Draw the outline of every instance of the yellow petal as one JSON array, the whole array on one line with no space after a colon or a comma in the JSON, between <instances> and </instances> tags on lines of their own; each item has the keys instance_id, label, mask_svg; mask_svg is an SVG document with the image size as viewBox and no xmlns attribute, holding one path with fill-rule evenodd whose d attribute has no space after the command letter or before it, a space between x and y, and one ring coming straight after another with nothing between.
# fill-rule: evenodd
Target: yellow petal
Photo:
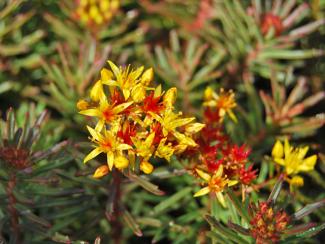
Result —
<instances>
[{"instance_id":1,"label":"yellow petal","mask_svg":"<svg viewBox=\"0 0 325 244\"><path fill-rule=\"evenodd\" d=\"M126 101L130 96L130 90L126 89L123 89L122 92L125 99Z\"/></svg>"},{"instance_id":2,"label":"yellow petal","mask_svg":"<svg viewBox=\"0 0 325 244\"><path fill-rule=\"evenodd\" d=\"M100 140L103 139L101 135L94 129L89 126L87 126L87 128L89 132L94 139L98 141L102 141Z\"/></svg>"},{"instance_id":3,"label":"yellow petal","mask_svg":"<svg viewBox=\"0 0 325 244\"><path fill-rule=\"evenodd\" d=\"M155 136L155 132L152 132L145 140L145 142L144 142L147 147L150 147L152 144Z\"/></svg>"},{"instance_id":4,"label":"yellow petal","mask_svg":"<svg viewBox=\"0 0 325 244\"><path fill-rule=\"evenodd\" d=\"M99 110L97 109L86 109L88 110L83 110L78 113L88 116L94 116L99 117L101 114Z\"/></svg>"},{"instance_id":5,"label":"yellow petal","mask_svg":"<svg viewBox=\"0 0 325 244\"><path fill-rule=\"evenodd\" d=\"M183 126L188 124L195 120L195 118L193 117L189 118L187 118L177 119L172 122L173 124L173 126L174 128Z\"/></svg>"},{"instance_id":6,"label":"yellow petal","mask_svg":"<svg viewBox=\"0 0 325 244\"><path fill-rule=\"evenodd\" d=\"M109 70L105 68L104 67L101 71L101 80L103 83L106 82L110 83L110 81L111 81L113 77L113 73Z\"/></svg>"},{"instance_id":7,"label":"yellow petal","mask_svg":"<svg viewBox=\"0 0 325 244\"><path fill-rule=\"evenodd\" d=\"M122 112L123 111L132 104L134 103L132 102L126 102L128 103L124 103L120 104L113 108L113 112L117 114L118 113Z\"/></svg>"},{"instance_id":8,"label":"yellow petal","mask_svg":"<svg viewBox=\"0 0 325 244\"><path fill-rule=\"evenodd\" d=\"M100 148L96 148L90 152L84 159L84 163L85 163L94 158L101 153L102 153L102 150Z\"/></svg>"},{"instance_id":9,"label":"yellow petal","mask_svg":"<svg viewBox=\"0 0 325 244\"><path fill-rule=\"evenodd\" d=\"M226 208L226 205L224 197L222 193L221 192L217 192L216 195L216 196L218 200L224 208L225 206Z\"/></svg>"},{"instance_id":10,"label":"yellow petal","mask_svg":"<svg viewBox=\"0 0 325 244\"><path fill-rule=\"evenodd\" d=\"M197 146L196 142L191 138L183 134L178 132L174 132L173 134L177 140L178 140L179 144L186 145L192 147L193 147Z\"/></svg>"},{"instance_id":11,"label":"yellow petal","mask_svg":"<svg viewBox=\"0 0 325 244\"><path fill-rule=\"evenodd\" d=\"M177 90L174 86L173 88L170 88L165 94L163 98L163 102L166 107L168 108L172 108L174 103L175 103L177 94Z\"/></svg>"},{"instance_id":12,"label":"yellow petal","mask_svg":"<svg viewBox=\"0 0 325 244\"><path fill-rule=\"evenodd\" d=\"M93 101L97 102L98 101L104 96L105 96L103 89L103 88L101 80L98 80L95 84L90 91L90 97Z\"/></svg>"},{"instance_id":13,"label":"yellow petal","mask_svg":"<svg viewBox=\"0 0 325 244\"><path fill-rule=\"evenodd\" d=\"M197 197L205 195L209 193L210 192L210 188L209 187L205 187L201 189L193 195L195 196L193 197Z\"/></svg>"},{"instance_id":14,"label":"yellow petal","mask_svg":"<svg viewBox=\"0 0 325 244\"><path fill-rule=\"evenodd\" d=\"M274 161L278 164L284 166L285 166L285 160L281 158L274 158Z\"/></svg>"},{"instance_id":15,"label":"yellow petal","mask_svg":"<svg viewBox=\"0 0 325 244\"><path fill-rule=\"evenodd\" d=\"M305 156L307 153L309 149L309 148L310 147L306 146L302 148L299 148L298 151L298 159L302 160Z\"/></svg>"},{"instance_id":16,"label":"yellow petal","mask_svg":"<svg viewBox=\"0 0 325 244\"><path fill-rule=\"evenodd\" d=\"M128 167L129 163L129 160L123 156L119 156L115 158L115 162L114 163L115 167L119 169L120 170L125 168Z\"/></svg>"},{"instance_id":17,"label":"yellow petal","mask_svg":"<svg viewBox=\"0 0 325 244\"><path fill-rule=\"evenodd\" d=\"M224 108L220 108L219 111L219 115L220 117L224 117L226 113L226 110Z\"/></svg>"},{"instance_id":18,"label":"yellow petal","mask_svg":"<svg viewBox=\"0 0 325 244\"><path fill-rule=\"evenodd\" d=\"M91 5L89 12L90 16L93 18L94 18L98 15L100 14L98 9L96 5Z\"/></svg>"},{"instance_id":19,"label":"yellow petal","mask_svg":"<svg viewBox=\"0 0 325 244\"><path fill-rule=\"evenodd\" d=\"M282 158L283 156L284 151L282 143L278 140L277 140L273 147L272 152L272 156L275 158Z\"/></svg>"},{"instance_id":20,"label":"yellow petal","mask_svg":"<svg viewBox=\"0 0 325 244\"><path fill-rule=\"evenodd\" d=\"M232 186L237 184L239 182L236 180L229 180L227 184L229 185L227 186Z\"/></svg>"},{"instance_id":21,"label":"yellow petal","mask_svg":"<svg viewBox=\"0 0 325 244\"><path fill-rule=\"evenodd\" d=\"M176 154L180 154L184 152L187 148L189 146L181 144L180 144L175 146L174 147L174 153Z\"/></svg>"},{"instance_id":22,"label":"yellow petal","mask_svg":"<svg viewBox=\"0 0 325 244\"><path fill-rule=\"evenodd\" d=\"M303 160L302 162L298 167L298 171L309 171L313 170L315 165L317 161L317 155L313 155Z\"/></svg>"},{"instance_id":23,"label":"yellow petal","mask_svg":"<svg viewBox=\"0 0 325 244\"><path fill-rule=\"evenodd\" d=\"M223 173L223 165L220 165L218 168L217 172L215 174L216 177L221 177Z\"/></svg>"},{"instance_id":24,"label":"yellow petal","mask_svg":"<svg viewBox=\"0 0 325 244\"><path fill-rule=\"evenodd\" d=\"M128 151L128 156L129 162L132 168L133 171L135 168L136 155L135 155L134 151Z\"/></svg>"},{"instance_id":25,"label":"yellow petal","mask_svg":"<svg viewBox=\"0 0 325 244\"><path fill-rule=\"evenodd\" d=\"M207 101L212 100L213 98L213 94L214 92L212 88L211 87L207 87L204 92L204 100Z\"/></svg>"},{"instance_id":26,"label":"yellow petal","mask_svg":"<svg viewBox=\"0 0 325 244\"><path fill-rule=\"evenodd\" d=\"M284 154L286 158L289 156L292 150L292 148L289 143L288 139L285 139L284 146Z\"/></svg>"},{"instance_id":27,"label":"yellow petal","mask_svg":"<svg viewBox=\"0 0 325 244\"><path fill-rule=\"evenodd\" d=\"M118 150L127 150L132 149L132 146L131 146L127 144L119 144L117 147Z\"/></svg>"},{"instance_id":28,"label":"yellow petal","mask_svg":"<svg viewBox=\"0 0 325 244\"><path fill-rule=\"evenodd\" d=\"M145 174L149 174L152 173L153 169L154 169L153 165L146 161L142 161L140 164L140 168Z\"/></svg>"},{"instance_id":29,"label":"yellow petal","mask_svg":"<svg viewBox=\"0 0 325 244\"><path fill-rule=\"evenodd\" d=\"M209 174L199 169L195 169L199 176L203 179L208 182L209 180L210 182L211 176Z\"/></svg>"},{"instance_id":30,"label":"yellow petal","mask_svg":"<svg viewBox=\"0 0 325 244\"><path fill-rule=\"evenodd\" d=\"M107 61L111 68L116 78L119 79L121 75L120 69L112 62L109 60Z\"/></svg>"},{"instance_id":31,"label":"yellow petal","mask_svg":"<svg viewBox=\"0 0 325 244\"><path fill-rule=\"evenodd\" d=\"M144 69L144 67L142 66L138 68L134 71L132 72L131 72L129 76L134 80L136 80L142 73Z\"/></svg>"},{"instance_id":32,"label":"yellow petal","mask_svg":"<svg viewBox=\"0 0 325 244\"><path fill-rule=\"evenodd\" d=\"M185 129L186 133L190 134L194 134L202 130L205 126L205 124L199 123L193 123L186 125Z\"/></svg>"},{"instance_id":33,"label":"yellow petal","mask_svg":"<svg viewBox=\"0 0 325 244\"><path fill-rule=\"evenodd\" d=\"M102 131L103 128L105 124L105 121L101 119L100 119L96 125L95 128L96 131Z\"/></svg>"},{"instance_id":34,"label":"yellow petal","mask_svg":"<svg viewBox=\"0 0 325 244\"><path fill-rule=\"evenodd\" d=\"M103 165L99 167L98 167L93 175L93 178L100 178L108 174L109 170L109 169L107 165Z\"/></svg>"},{"instance_id":35,"label":"yellow petal","mask_svg":"<svg viewBox=\"0 0 325 244\"><path fill-rule=\"evenodd\" d=\"M154 73L152 68L148 68L150 69L145 70L141 78L141 83L146 86L148 86L150 84L153 79Z\"/></svg>"},{"instance_id":36,"label":"yellow petal","mask_svg":"<svg viewBox=\"0 0 325 244\"><path fill-rule=\"evenodd\" d=\"M157 157L164 158L168 161L170 161L170 158L173 154L174 150L171 145L165 145L167 138L165 138L161 140L159 144L155 154Z\"/></svg>"},{"instance_id":37,"label":"yellow petal","mask_svg":"<svg viewBox=\"0 0 325 244\"><path fill-rule=\"evenodd\" d=\"M114 165L114 158L115 160L114 153L112 152L108 152L107 155L107 163L110 170L112 170L112 169Z\"/></svg>"},{"instance_id":38,"label":"yellow petal","mask_svg":"<svg viewBox=\"0 0 325 244\"><path fill-rule=\"evenodd\" d=\"M227 113L232 120L236 123L238 123L238 121L235 115L230 108L229 110L228 108Z\"/></svg>"},{"instance_id":39,"label":"yellow petal","mask_svg":"<svg viewBox=\"0 0 325 244\"><path fill-rule=\"evenodd\" d=\"M131 96L134 102L138 103L143 101L145 99L146 91L145 87L141 84L138 84L133 87L131 92Z\"/></svg>"},{"instance_id":40,"label":"yellow petal","mask_svg":"<svg viewBox=\"0 0 325 244\"><path fill-rule=\"evenodd\" d=\"M154 92L154 96L155 98L160 97L162 92L162 88L160 84L159 86L156 87Z\"/></svg>"}]
</instances>

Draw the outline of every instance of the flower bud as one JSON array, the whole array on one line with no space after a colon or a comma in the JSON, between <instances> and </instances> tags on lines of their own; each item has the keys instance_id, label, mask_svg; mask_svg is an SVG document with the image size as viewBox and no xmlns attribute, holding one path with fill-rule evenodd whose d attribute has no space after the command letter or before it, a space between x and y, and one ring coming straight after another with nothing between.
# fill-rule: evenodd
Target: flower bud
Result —
<instances>
[{"instance_id":1,"label":"flower bud","mask_svg":"<svg viewBox=\"0 0 325 244\"><path fill-rule=\"evenodd\" d=\"M93 175L93 178L100 178L108 174L109 170L109 169L107 165L103 165L99 167L98 167Z\"/></svg>"},{"instance_id":2,"label":"flower bud","mask_svg":"<svg viewBox=\"0 0 325 244\"><path fill-rule=\"evenodd\" d=\"M115 162L114 163L115 167L119 169L120 170L124 169L124 168L128 167L129 163L129 160L123 156L119 156L115 158Z\"/></svg>"},{"instance_id":3,"label":"flower bud","mask_svg":"<svg viewBox=\"0 0 325 244\"><path fill-rule=\"evenodd\" d=\"M140 168L145 174L149 174L152 173L152 172L154 168L152 164L146 161L142 161L140 164Z\"/></svg>"},{"instance_id":4,"label":"flower bud","mask_svg":"<svg viewBox=\"0 0 325 244\"><path fill-rule=\"evenodd\" d=\"M80 99L79 101L78 99L77 105L76 105L79 111L80 110L84 110L88 109L89 103L86 101L82 99Z\"/></svg>"}]
</instances>

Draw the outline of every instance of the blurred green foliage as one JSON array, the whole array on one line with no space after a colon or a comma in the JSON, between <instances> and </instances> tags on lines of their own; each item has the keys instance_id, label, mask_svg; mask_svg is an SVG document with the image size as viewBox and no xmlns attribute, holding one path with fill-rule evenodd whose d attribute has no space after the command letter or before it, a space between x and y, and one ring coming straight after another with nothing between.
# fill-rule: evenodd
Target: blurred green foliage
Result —
<instances>
[{"instance_id":1,"label":"blurred green foliage","mask_svg":"<svg viewBox=\"0 0 325 244\"><path fill-rule=\"evenodd\" d=\"M90 87L100 78L100 71L109 59L121 65L128 65L153 67L155 74L154 81L165 88L178 87L177 105L184 114L202 118L202 106L203 94L206 87L233 89L236 95L237 106L234 111L239 123L234 123L226 118L224 130L234 143L248 145L252 150L251 157L259 174L246 197L250 202L265 201L275 185L278 170L269 156L276 138L290 137L293 143L310 146L312 152L318 155L318 161L314 171L303 174L305 185L292 192L284 186L277 200L287 204L286 208L291 213L325 198L325 174L324 105L325 0L279 0L233 0L225 1L213 0L119 1L119 8L110 21L99 27L85 25L74 15L79 1L0 0L0 108L2 112L0 150L11 148L11 154L25 144L29 165L16 171L8 166L8 158L0 156L0 242L11 243L119 243L230 243L227 238L236 244L254 240L237 233L241 231L240 227L247 228L249 223L242 221L243 215L236 208L239 200L229 199L230 194L240 195L236 188L227 196L228 207L224 208L211 196L192 198L199 186L192 174L188 161L183 158L172 158L171 163L154 171L152 175L124 175L119 190L115 184L111 173L99 181L92 178L93 166L99 166L104 159L93 160L86 167L82 161L90 146L85 135L85 119L79 115L76 106L77 101L88 96ZM303 224L318 222L320 230L324 228L324 209L320 208L299 221ZM303 241L305 243L321 243L321 235ZM120 191L118 217L113 205ZM288 194L294 200L286 201ZM228 224L229 218L235 225ZM308 232L303 237L313 234Z\"/></svg>"}]
</instances>

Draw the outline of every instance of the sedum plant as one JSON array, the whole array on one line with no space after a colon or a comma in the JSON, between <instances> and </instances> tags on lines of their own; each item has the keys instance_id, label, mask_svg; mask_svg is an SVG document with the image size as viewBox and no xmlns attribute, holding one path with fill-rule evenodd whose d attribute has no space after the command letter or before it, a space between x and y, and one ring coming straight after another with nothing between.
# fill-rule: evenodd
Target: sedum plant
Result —
<instances>
[{"instance_id":1,"label":"sedum plant","mask_svg":"<svg viewBox=\"0 0 325 244\"><path fill-rule=\"evenodd\" d=\"M235 207L236 212L233 216L232 220L230 220L224 225L208 214L206 218L212 229L210 235L213 241L217 238L222 243L255 243L259 244L266 243L293 243L305 241L325 228L324 224L317 224L312 222L305 224L296 224L300 220L319 208L324 206L325 202L324 200L307 205L291 215L282 208L276 202L281 190L283 180L281 175L271 193L266 201L261 201L257 203L247 201L242 205L232 191L228 191L229 203ZM240 224L239 219L243 219ZM237 223L232 222L237 220Z\"/></svg>"},{"instance_id":2,"label":"sedum plant","mask_svg":"<svg viewBox=\"0 0 325 244\"><path fill-rule=\"evenodd\" d=\"M241 72L244 76L250 73L254 73L267 78L271 77L271 67L279 72L279 78L284 79L280 72L285 72L287 65L300 66L303 60L324 55L323 50L312 49L308 50L303 50L299 48L298 43L301 38L305 38L318 28L324 24L324 19L313 21L306 24L301 24L304 18L311 14L311 10L307 3L300 4L296 1L275 1L271 2L267 1L252 1L246 6L239 1L215 1L213 8L213 15L216 21L220 23L220 27L213 31L211 31L213 38L221 42L229 57L227 67L230 73Z\"/></svg>"},{"instance_id":3,"label":"sedum plant","mask_svg":"<svg viewBox=\"0 0 325 244\"><path fill-rule=\"evenodd\" d=\"M44 38L45 34L44 30L38 29L33 30L27 26L35 14L35 11L22 11L24 4L22 0L5 0L0 2L0 82L0 94L6 92L13 90L21 90L22 86L21 82L18 82L17 75L21 75L27 69L31 76L38 77L38 72L34 72L36 67L40 67L41 53L40 55L41 49L37 44Z\"/></svg>"},{"instance_id":4,"label":"sedum plant","mask_svg":"<svg viewBox=\"0 0 325 244\"><path fill-rule=\"evenodd\" d=\"M75 188L67 187L69 184L65 185L65 189L62 188L63 185L60 178L52 170L56 169L72 160L71 156L67 155L64 149L69 143L65 141L55 144L48 148L44 148L39 144L42 140L41 134L42 128L47 119L48 115L46 111L42 112L39 117L29 118L28 112L25 116L22 127L18 127L13 110L9 108L5 121L1 120L0 161L0 191L1 197L0 204L1 208L0 213L1 218L0 233L0 240L6 243L25 243L25 241L33 241L38 242L50 238L55 231L59 231L61 228L60 218L68 216L72 218L70 213L69 204L82 200L81 191ZM65 210L61 209L64 205L68 206ZM65 213L60 216L60 213Z\"/></svg>"}]
</instances>

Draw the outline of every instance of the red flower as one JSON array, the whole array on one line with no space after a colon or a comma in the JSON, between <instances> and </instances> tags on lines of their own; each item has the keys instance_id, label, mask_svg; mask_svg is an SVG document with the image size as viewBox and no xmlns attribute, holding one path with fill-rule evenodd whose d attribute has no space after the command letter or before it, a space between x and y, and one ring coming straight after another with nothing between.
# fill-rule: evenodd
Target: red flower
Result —
<instances>
[{"instance_id":1,"label":"red flower","mask_svg":"<svg viewBox=\"0 0 325 244\"><path fill-rule=\"evenodd\" d=\"M219 166L223 163L223 159L216 160L206 159L204 161L207 166L208 170L210 173L214 173L218 170Z\"/></svg>"},{"instance_id":2,"label":"red flower","mask_svg":"<svg viewBox=\"0 0 325 244\"><path fill-rule=\"evenodd\" d=\"M231 161L238 163L242 163L241 164L246 162L249 155L251 151L250 149L246 149L246 147L247 146L243 145L239 147L238 145L233 145L229 147L224 151L225 156L227 156L229 157Z\"/></svg>"},{"instance_id":3,"label":"red flower","mask_svg":"<svg viewBox=\"0 0 325 244\"><path fill-rule=\"evenodd\" d=\"M246 170L244 164L238 171L239 179L242 184L249 185L253 179L254 180L256 178L256 174L257 170L253 170L253 165L250 165Z\"/></svg>"},{"instance_id":4,"label":"red flower","mask_svg":"<svg viewBox=\"0 0 325 244\"><path fill-rule=\"evenodd\" d=\"M273 243L277 242L280 238L280 236L285 229L289 223L290 219L288 215L282 210L275 212L268 202L261 202L257 209L253 209L255 213L253 217L250 222L251 227L250 231L252 236L256 239L256 244L268 243L272 242Z\"/></svg>"},{"instance_id":5,"label":"red flower","mask_svg":"<svg viewBox=\"0 0 325 244\"><path fill-rule=\"evenodd\" d=\"M151 129L154 133L155 131L155 136L153 142L154 146L155 145L159 144L162 138L163 138L162 127L160 123L154 123L151 127Z\"/></svg>"},{"instance_id":6,"label":"red flower","mask_svg":"<svg viewBox=\"0 0 325 244\"><path fill-rule=\"evenodd\" d=\"M124 103L125 101L124 96L116 89L114 89L111 95L111 100L114 105L118 105Z\"/></svg>"},{"instance_id":7,"label":"red flower","mask_svg":"<svg viewBox=\"0 0 325 244\"><path fill-rule=\"evenodd\" d=\"M204 121L207 123L218 123L221 119L220 115L219 114L219 109L215 108L206 107L204 111Z\"/></svg>"},{"instance_id":8,"label":"red flower","mask_svg":"<svg viewBox=\"0 0 325 244\"><path fill-rule=\"evenodd\" d=\"M161 96L155 97L154 98L154 93L153 91L144 99L143 104L143 111L147 112L146 113L150 112L158 114L163 108L164 110L164 106L160 101L159 103Z\"/></svg>"},{"instance_id":9,"label":"red flower","mask_svg":"<svg viewBox=\"0 0 325 244\"><path fill-rule=\"evenodd\" d=\"M137 136L136 135L137 131L136 129L136 125L132 123L131 124L127 121L128 122L124 123L123 127L117 132L117 136L122 139L124 143L131 145L132 145L133 141L132 143L131 137Z\"/></svg>"}]
</instances>

